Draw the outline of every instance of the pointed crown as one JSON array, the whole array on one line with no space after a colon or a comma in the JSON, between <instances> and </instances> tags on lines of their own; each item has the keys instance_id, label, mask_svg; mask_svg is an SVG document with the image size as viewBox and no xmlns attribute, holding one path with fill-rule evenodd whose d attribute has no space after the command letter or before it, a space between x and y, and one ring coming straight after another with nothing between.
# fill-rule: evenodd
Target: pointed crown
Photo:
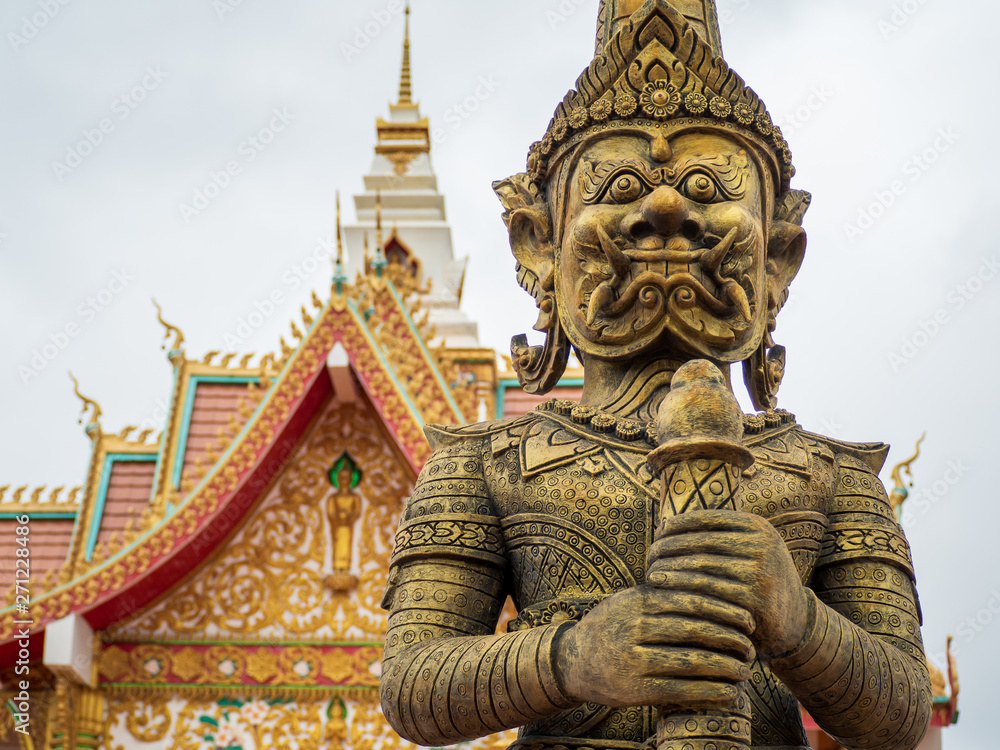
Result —
<instances>
[{"instance_id":1,"label":"pointed crown","mask_svg":"<svg viewBox=\"0 0 1000 750\"><path fill-rule=\"evenodd\" d=\"M593 133L637 125L655 127L662 123L689 120L693 126L710 119L716 127L731 130L760 144L773 157L778 189L787 189L794 172L789 146L758 97L722 58L714 0L649 0L639 7L641 0L602 0L598 28L598 44L601 49L559 106L543 139L530 147L527 168L529 180L541 187L564 155Z\"/></svg>"}]
</instances>

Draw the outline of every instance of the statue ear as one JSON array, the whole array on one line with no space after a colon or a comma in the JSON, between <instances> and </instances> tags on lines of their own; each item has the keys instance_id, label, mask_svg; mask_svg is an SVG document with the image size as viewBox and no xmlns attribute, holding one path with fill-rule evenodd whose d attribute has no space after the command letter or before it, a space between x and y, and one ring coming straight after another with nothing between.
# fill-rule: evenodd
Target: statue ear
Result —
<instances>
[{"instance_id":1,"label":"statue ear","mask_svg":"<svg viewBox=\"0 0 1000 750\"><path fill-rule=\"evenodd\" d=\"M535 298L536 304L540 304L545 294L553 289L554 251L552 240L552 226L547 203L536 186L529 180L527 174L518 174L513 177L494 183L493 188L504 207L503 220L508 229L511 248L518 264L517 273L519 284Z\"/></svg>"},{"instance_id":2,"label":"statue ear","mask_svg":"<svg viewBox=\"0 0 1000 750\"><path fill-rule=\"evenodd\" d=\"M778 310L784 302L788 288L798 272L803 262L807 244L807 235L801 224L812 197L804 191L790 190L783 195L776 209L769 231L766 269L772 298L769 302Z\"/></svg>"},{"instance_id":3,"label":"statue ear","mask_svg":"<svg viewBox=\"0 0 1000 750\"><path fill-rule=\"evenodd\" d=\"M759 347L744 363L744 378L754 406L759 410L773 410L777 405L777 394L785 369L785 348L775 344L772 336L776 323L776 316L787 299L789 287L799 270L804 259L807 241L806 234L801 224L812 197L804 191L788 190L778 201L769 230L766 267L768 291L766 327Z\"/></svg>"},{"instance_id":4,"label":"statue ear","mask_svg":"<svg viewBox=\"0 0 1000 750\"><path fill-rule=\"evenodd\" d=\"M494 183L493 187L504 207L503 219L508 229L512 251L517 261L517 276L519 284L532 295L539 310L539 316L534 329L546 333L544 346L529 346L525 336L515 336L511 343L512 361L520 383L526 392L539 395L549 392L557 383L566 369L570 348L570 344L560 324L554 289L554 251L551 218L547 201L526 174L520 174L505 180Z\"/></svg>"}]
</instances>

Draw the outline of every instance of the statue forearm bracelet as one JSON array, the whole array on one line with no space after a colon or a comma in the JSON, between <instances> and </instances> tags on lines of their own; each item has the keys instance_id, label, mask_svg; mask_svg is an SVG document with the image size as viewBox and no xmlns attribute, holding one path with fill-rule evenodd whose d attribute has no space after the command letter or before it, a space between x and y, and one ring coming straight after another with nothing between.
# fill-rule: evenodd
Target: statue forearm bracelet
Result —
<instances>
[{"instance_id":1,"label":"statue forearm bracelet","mask_svg":"<svg viewBox=\"0 0 1000 750\"><path fill-rule=\"evenodd\" d=\"M864 748L868 750L890 750L913 747L924 732L930 714L930 697L926 690L927 678L923 665L891 644L867 632L819 601L810 591L810 623L803 641L796 650L770 662L771 669L793 692L821 727L848 748Z\"/></svg>"}]
</instances>

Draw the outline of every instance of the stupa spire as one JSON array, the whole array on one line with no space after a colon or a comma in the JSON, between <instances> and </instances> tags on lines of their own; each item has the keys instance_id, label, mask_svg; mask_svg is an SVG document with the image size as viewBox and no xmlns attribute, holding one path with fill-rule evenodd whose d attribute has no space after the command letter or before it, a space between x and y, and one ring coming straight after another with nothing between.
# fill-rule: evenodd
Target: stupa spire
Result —
<instances>
[{"instance_id":1,"label":"stupa spire","mask_svg":"<svg viewBox=\"0 0 1000 750\"><path fill-rule=\"evenodd\" d=\"M653 2L669 6L684 16L704 42L710 45L717 57L722 57L721 41L716 4L716 0L601 0L598 19L596 49L598 54L635 12L639 11L648 2Z\"/></svg>"},{"instance_id":2,"label":"stupa spire","mask_svg":"<svg viewBox=\"0 0 1000 750\"><path fill-rule=\"evenodd\" d=\"M411 62L410 55L410 28L409 23L410 7L408 2L405 9L405 30L398 102L401 105L413 105L412 94Z\"/></svg>"}]
</instances>

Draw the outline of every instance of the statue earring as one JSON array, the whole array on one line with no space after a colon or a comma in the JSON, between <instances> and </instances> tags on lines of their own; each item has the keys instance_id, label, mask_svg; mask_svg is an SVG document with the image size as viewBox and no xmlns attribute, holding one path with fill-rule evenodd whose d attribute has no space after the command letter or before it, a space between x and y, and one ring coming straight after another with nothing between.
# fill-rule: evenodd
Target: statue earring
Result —
<instances>
[{"instance_id":1,"label":"statue earring","mask_svg":"<svg viewBox=\"0 0 1000 750\"><path fill-rule=\"evenodd\" d=\"M760 346L744 363L744 379L755 408L761 411L771 411L777 407L777 393L784 375L786 360L786 348L775 344L768 331L762 339Z\"/></svg>"},{"instance_id":2,"label":"statue earring","mask_svg":"<svg viewBox=\"0 0 1000 750\"><path fill-rule=\"evenodd\" d=\"M531 394L542 395L548 392L558 384L567 366L570 348L569 341L560 323L554 294L550 292L544 295L539 305L539 317L535 329L545 333L546 338L543 346L529 346L525 334L514 336L511 341L512 361L520 383L526 392Z\"/></svg>"}]
</instances>

